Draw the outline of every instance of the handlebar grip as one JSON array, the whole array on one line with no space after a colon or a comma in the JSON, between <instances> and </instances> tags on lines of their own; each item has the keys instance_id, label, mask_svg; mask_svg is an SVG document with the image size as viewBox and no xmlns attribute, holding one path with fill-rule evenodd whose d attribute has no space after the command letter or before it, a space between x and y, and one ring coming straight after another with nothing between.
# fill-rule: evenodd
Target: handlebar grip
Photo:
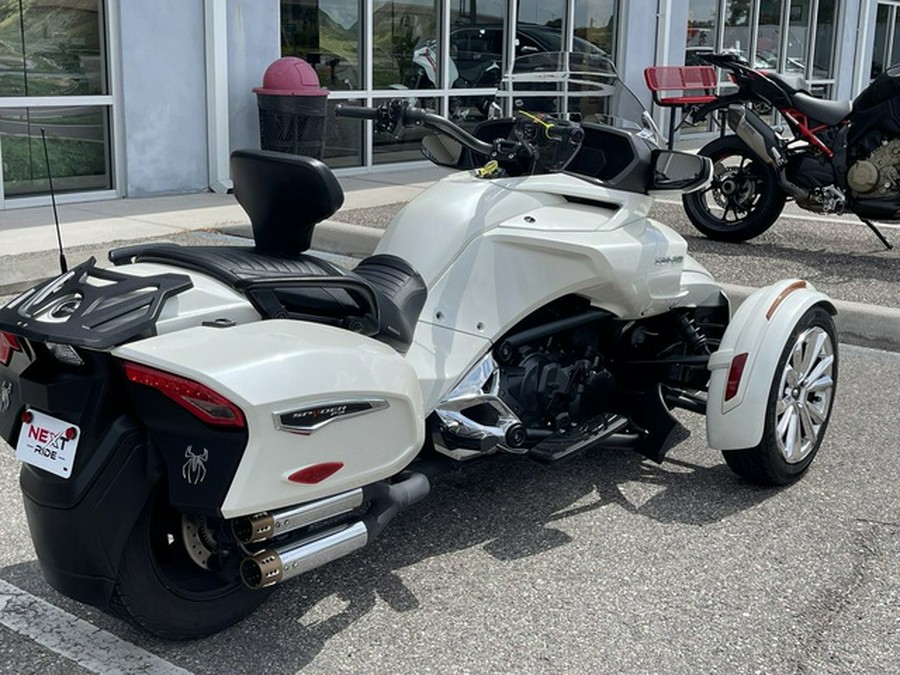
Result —
<instances>
[{"instance_id":1,"label":"handlebar grip","mask_svg":"<svg viewBox=\"0 0 900 675\"><path fill-rule=\"evenodd\" d=\"M336 117L340 117L375 120L379 118L379 110L375 108L340 104L335 107L334 113Z\"/></svg>"}]
</instances>

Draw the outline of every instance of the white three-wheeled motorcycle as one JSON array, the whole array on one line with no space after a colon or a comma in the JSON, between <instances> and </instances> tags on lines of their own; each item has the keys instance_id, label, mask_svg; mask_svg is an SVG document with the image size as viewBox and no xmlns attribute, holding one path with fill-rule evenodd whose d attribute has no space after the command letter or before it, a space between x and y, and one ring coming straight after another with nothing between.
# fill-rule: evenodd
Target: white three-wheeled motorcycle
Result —
<instances>
[{"instance_id":1,"label":"white three-wheeled motorcycle","mask_svg":"<svg viewBox=\"0 0 900 675\"><path fill-rule=\"evenodd\" d=\"M770 485L790 484L806 471L823 441L833 402L838 357L831 301L804 281L787 280L754 292L731 318L728 299L704 268L688 255L683 237L647 217L656 192L698 190L711 178L708 159L659 149L636 101L603 59L587 55L537 54L518 61L499 100L510 116L485 121L471 133L442 117L396 101L376 109L343 107L339 115L372 119L377 130L427 129L423 152L438 163L470 168L443 179L404 208L387 230L374 255L348 270L306 252L314 225L339 209L344 196L331 170L314 158L241 150L231 157L235 194L252 221L255 246L187 247L159 243L112 250L113 269L84 263L23 293L0 310L0 432L22 461L21 484L30 532L45 579L62 593L120 616L147 631L171 638L201 637L236 622L262 603L273 586L371 543L397 512L427 495L437 472L499 451L552 463L589 448L629 448L657 461L683 434L674 407L706 415L708 442L742 478Z\"/></svg>"}]
</instances>

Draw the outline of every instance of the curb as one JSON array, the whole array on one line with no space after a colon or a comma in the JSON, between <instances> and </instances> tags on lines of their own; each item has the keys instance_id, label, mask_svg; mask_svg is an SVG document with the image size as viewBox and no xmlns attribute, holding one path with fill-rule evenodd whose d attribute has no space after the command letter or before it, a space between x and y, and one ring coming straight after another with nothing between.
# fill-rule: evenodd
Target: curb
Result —
<instances>
[{"instance_id":1,"label":"curb","mask_svg":"<svg viewBox=\"0 0 900 675\"><path fill-rule=\"evenodd\" d=\"M900 309L832 299L838 313L835 320L839 341L848 344L891 351L900 352ZM732 301L735 308L757 289L752 287L721 284L726 293Z\"/></svg>"}]
</instances>

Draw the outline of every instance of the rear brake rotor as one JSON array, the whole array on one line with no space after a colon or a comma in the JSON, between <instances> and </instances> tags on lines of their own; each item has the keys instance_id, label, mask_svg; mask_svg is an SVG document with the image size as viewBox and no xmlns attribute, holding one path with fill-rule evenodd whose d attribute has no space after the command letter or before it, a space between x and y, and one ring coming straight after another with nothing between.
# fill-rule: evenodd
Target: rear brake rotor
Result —
<instances>
[{"instance_id":1,"label":"rear brake rotor","mask_svg":"<svg viewBox=\"0 0 900 675\"><path fill-rule=\"evenodd\" d=\"M185 548L190 558L199 566L205 569L210 569L209 560L216 547L217 543L214 535L208 524L206 516L184 515L182 519L182 537Z\"/></svg>"}]
</instances>

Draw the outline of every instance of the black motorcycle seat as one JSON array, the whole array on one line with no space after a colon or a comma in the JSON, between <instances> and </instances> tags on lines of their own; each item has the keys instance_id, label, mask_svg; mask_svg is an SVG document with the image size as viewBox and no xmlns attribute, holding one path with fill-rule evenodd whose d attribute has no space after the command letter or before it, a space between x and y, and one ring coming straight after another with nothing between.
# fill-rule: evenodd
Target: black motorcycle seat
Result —
<instances>
[{"instance_id":1,"label":"black motorcycle seat","mask_svg":"<svg viewBox=\"0 0 900 675\"><path fill-rule=\"evenodd\" d=\"M796 109L816 121L829 126L835 126L848 117L852 110L852 101L836 101L819 99L805 92L797 92L792 95L792 101Z\"/></svg>"},{"instance_id":2,"label":"black motorcycle seat","mask_svg":"<svg viewBox=\"0 0 900 675\"><path fill-rule=\"evenodd\" d=\"M337 325L353 326L357 331L363 323L352 321L353 317L367 316L377 323L362 331L404 353L411 343L416 323L427 293L423 279L408 263L395 256L374 256L362 261L353 272L310 254L291 255L265 252L250 247L186 246L164 243L152 243L115 249L109 252L109 260L118 266L132 262L161 263L204 273L245 293L264 318L295 318Z\"/></svg>"}]
</instances>

